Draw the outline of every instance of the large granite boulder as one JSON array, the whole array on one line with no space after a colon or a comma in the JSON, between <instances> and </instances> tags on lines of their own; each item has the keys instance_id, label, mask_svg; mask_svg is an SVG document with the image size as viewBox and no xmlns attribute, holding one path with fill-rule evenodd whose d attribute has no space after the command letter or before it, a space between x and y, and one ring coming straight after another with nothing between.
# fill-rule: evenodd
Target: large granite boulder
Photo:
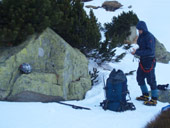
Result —
<instances>
[{"instance_id":1,"label":"large granite boulder","mask_svg":"<svg viewBox=\"0 0 170 128\"><path fill-rule=\"evenodd\" d=\"M50 101L67 100L79 100L84 98L85 94L91 87L91 80L88 71L88 61L84 55L77 49L74 49L59 36L55 32L48 28L39 35L32 35L29 39L19 46L8 49L1 49L0 52L0 100L21 101L42 101L46 102ZM17 68L23 63L29 63L32 67L32 72L29 74L22 74Z\"/></svg>"}]
</instances>

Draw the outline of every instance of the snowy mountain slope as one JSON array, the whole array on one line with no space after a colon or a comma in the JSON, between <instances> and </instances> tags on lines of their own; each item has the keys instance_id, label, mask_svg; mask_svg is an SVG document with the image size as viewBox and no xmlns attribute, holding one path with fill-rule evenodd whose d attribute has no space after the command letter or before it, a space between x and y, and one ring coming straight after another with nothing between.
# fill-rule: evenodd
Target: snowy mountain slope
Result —
<instances>
[{"instance_id":1,"label":"snowy mountain slope","mask_svg":"<svg viewBox=\"0 0 170 128\"><path fill-rule=\"evenodd\" d=\"M65 103L69 103L79 105L91 108L91 110L75 110L70 107L62 105L55 103L20 103L0 102L0 128L65 128L103 128L107 127L120 128L141 128L145 126L147 122L154 118L154 116L160 112L162 107L167 105L169 103L164 103L158 102L157 106L150 107L143 105L143 103L135 100L136 96L142 95L136 81L136 74L129 76L127 76L128 82L128 88L130 92L131 97L132 101L136 107L136 111L128 111L119 113L110 111L104 111L99 105L104 98L105 97L103 87L103 76L105 81L109 75L110 71L114 68L123 70L126 73L133 70L136 70L138 65L138 60L133 58L133 56L128 51L124 59L120 63L107 62L103 64L99 67L91 58L89 61L89 70L93 70L93 67L97 68L99 72L98 83L95 84L91 90L87 92L85 99L81 101L68 101ZM132 9L137 15L148 23L148 27L154 35L156 35L160 41L164 42L168 42L168 36L163 33L168 33L169 19L163 16L168 12L170 12L170 8L167 8L170 2L167 0L158 0L156 1L152 0L148 1L144 0L143 1L135 0L119 0L124 6L123 8L114 12L106 12L104 9L94 10L94 12L97 17L99 22L103 23L110 22L113 16L119 14L123 11L128 11L127 6L132 5ZM170 69L170 64L165 64L157 63L156 72L157 82L160 84L170 83L169 75ZM105 0L94 0L91 2L87 2L86 4L102 5L101 4ZM120 55L121 53L126 52L121 48L117 48L116 55ZM166 45L167 49L170 49L170 45L167 43ZM90 9L86 9L87 13ZM158 14L162 19L158 18Z\"/></svg>"}]
</instances>

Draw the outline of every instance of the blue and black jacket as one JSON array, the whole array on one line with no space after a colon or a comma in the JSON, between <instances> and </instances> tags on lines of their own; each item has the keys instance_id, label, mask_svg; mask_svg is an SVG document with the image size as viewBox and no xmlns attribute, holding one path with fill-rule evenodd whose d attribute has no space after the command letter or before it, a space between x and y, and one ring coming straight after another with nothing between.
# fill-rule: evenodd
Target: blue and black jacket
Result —
<instances>
[{"instance_id":1,"label":"blue and black jacket","mask_svg":"<svg viewBox=\"0 0 170 128\"><path fill-rule=\"evenodd\" d=\"M139 49L137 49L135 54L141 57L141 58L150 57L155 57L155 37L149 32L145 22L143 21L139 21L136 27L138 30L143 30L143 33L139 35L139 37L137 41L138 46L139 44Z\"/></svg>"}]
</instances>

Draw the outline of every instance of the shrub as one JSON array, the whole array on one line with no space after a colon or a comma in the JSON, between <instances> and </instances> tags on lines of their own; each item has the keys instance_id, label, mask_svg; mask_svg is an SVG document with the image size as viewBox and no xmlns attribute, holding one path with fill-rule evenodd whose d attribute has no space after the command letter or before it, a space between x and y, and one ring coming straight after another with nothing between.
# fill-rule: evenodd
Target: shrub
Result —
<instances>
[{"instance_id":1,"label":"shrub","mask_svg":"<svg viewBox=\"0 0 170 128\"><path fill-rule=\"evenodd\" d=\"M105 24L105 27L106 31L105 35L108 35L109 40L111 41L110 46L114 47L113 48L117 46L118 45L123 44L126 38L131 34L130 31L130 27L134 25L136 25L139 20L137 16L133 11L130 11L126 13L124 12L120 15L117 17L113 17L112 22L110 23Z\"/></svg>"},{"instance_id":2,"label":"shrub","mask_svg":"<svg viewBox=\"0 0 170 128\"><path fill-rule=\"evenodd\" d=\"M149 122L145 127L146 128L169 128L170 126L170 109L167 110L162 112L158 115L157 115L155 119Z\"/></svg>"},{"instance_id":3,"label":"shrub","mask_svg":"<svg viewBox=\"0 0 170 128\"><path fill-rule=\"evenodd\" d=\"M89 71L89 73L91 77L92 86L99 81L96 79L98 78L99 74L98 76L99 70L98 72L97 68L93 68L93 72Z\"/></svg>"}]
</instances>

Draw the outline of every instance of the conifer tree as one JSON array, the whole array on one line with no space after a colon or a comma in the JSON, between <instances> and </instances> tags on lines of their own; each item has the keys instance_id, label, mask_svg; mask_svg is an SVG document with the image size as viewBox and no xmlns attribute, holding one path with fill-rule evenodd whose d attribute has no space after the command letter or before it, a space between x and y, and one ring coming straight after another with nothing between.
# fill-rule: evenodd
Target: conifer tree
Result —
<instances>
[{"instance_id":1,"label":"conifer tree","mask_svg":"<svg viewBox=\"0 0 170 128\"><path fill-rule=\"evenodd\" d=\"M70 2L72 1L68 0L58 0L56 4L55 2L54 5L55 5L54 10L56 10L57 14L56 13L52 14L52 22L50 27L58 34L63 37L67 42L69 38L70 40L69 32L70 34L70 30L72 27L72 21L70 16L71 10L72 8ZM57 17L53 17L55 16L57 15ZM55 1L51 0L52 1L54 2Z\"/></svg>"},{"instance_id":2,"label":"conifer tree","mask_svg":"<svg viewBox=\"0 0 170 128\"><path fill-rule=\"evenodd\" d=\"M92 10L90 10L90 15L89 13L90 18L88 27L89 27L87 34L91 36L88 37L89 45L88 43L88 47L95 48L99 48L99 43L101 38L100 29L99 30L100 26L97 22L97 20Z\"/></svg>"},{"instance_id":3,"label":"conifer tree","mask_svg":"<svg viewBox=\"0 0 170 128\"><path fill-rule=\"evenodd\" d=\"M74 42L72 42L74 46L78 47L79 49L83 49L84 46L85 48L86 44L87 37L86 34L87 34L86 32L87 24L88 26L87 19L88 21L87 17L88 18L84 10L83 9L83 4L79 2L81 1L79 0L73 0L72 4L73 8L72 9L71 16L74 17L73 22L73 26L74 30L73 28L72 31L74 34L74 39L72 39L76 41Z\"/></svg>"},{"instance_id":4,"label":"conifer tree","mask_svg":"<svg viewBox=\"0 0 170 128\"><path fill-rule=\"evenodd\" d=\"M122 44L123 44L126 38L131 34L130 31L130 27L134 25L136 25L139 20L137 16L133 11L129 11L128 13L123 12L122 14L117 17L113 17L112 22L110 23L105 24L106 34L107 34L110 41L111 41L111 45L110 46L116 47L117 45Z\"/></svg>"}]
</instances>

